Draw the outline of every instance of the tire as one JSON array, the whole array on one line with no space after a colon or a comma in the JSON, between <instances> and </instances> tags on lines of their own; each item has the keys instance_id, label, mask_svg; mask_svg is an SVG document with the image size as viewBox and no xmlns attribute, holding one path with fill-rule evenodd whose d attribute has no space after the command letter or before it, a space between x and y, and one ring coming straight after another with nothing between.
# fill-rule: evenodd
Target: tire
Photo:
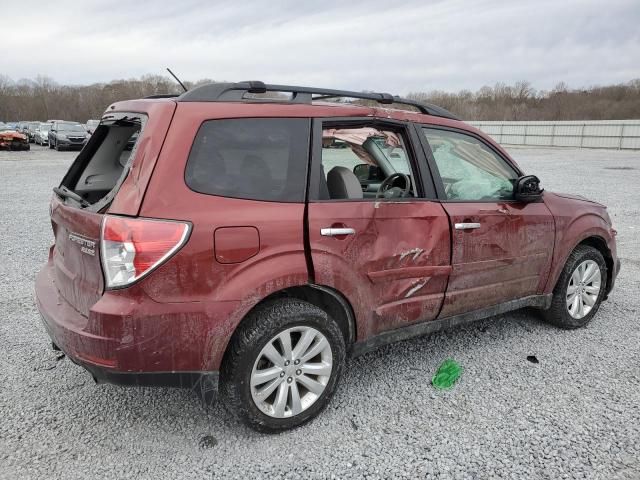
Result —
<instances>
[{"instance_id":1,"label":"tire","mask_svg":"<svg viewBox=\"0 0 640 480\"><path fill-rule=\"evenodd\" d=\"M595 248L581 244L570 254L554 289L550 308L542 313L548 323L564 329L574 329L582 327L588 324L596 314L605 295L608 276L608 271L603 255ZM594 265L598 268L600 276L597 295L595 291L595 281L578 283L577 279L581 276L578 268L584 265ZM582 298L588 297L593 303L587 313L584 309L588 306L584 301L575 298L580 295L580 290L584 291ZM573 297L574 301L569 306L570 287L579 293ZM580 304L582 302L583 309L580 313ZM579 277L573 277L573 285L572 280L574 273ZM574 314L569 310L574 309ZM575 311L576 302L578 306ZM593 275L598 276L594 271Z\"/></svg>"},{"instance_id":2,"label":"tire","mask_svg":"<svg viewBox=\"0 0 640 480\"><path fill-rule=\"evenodd\" d=\"M315 417L325 408L334 392L345 362L346 351L345 340L339 326L326 312L312 304L296 299L278 299L264 304L251 312L234 334L224 358L220 375L220 398L228 411L242 422L255 430L274 433L300 426ZM262 381L252 387L252 375L257 372L276 369L276 373L267 381ZM270 346L276 349L280 360L291 359L280 366L267 360L264 350ZM290 338L292 355L287 355L277 335ZM302 372L302 368L311 369L319 366L329 375L321 376ZM254 395L258 396L274 384L278 385L261 400L254 400ZM306 359L304 352L311 353L322 347L322 353ZM302 340L305 335L314 338L306 348ZM279 398L285 398L282 414L278 413ZM313 379L312 387L317 393L305 387L309 379ZM303 350L295 359L297 345ZM294 390L300 402L294 403ZM317 388L324 382L323 391ZM294 413L297 406L299 413Z\"/></svg>"}]
</instances>

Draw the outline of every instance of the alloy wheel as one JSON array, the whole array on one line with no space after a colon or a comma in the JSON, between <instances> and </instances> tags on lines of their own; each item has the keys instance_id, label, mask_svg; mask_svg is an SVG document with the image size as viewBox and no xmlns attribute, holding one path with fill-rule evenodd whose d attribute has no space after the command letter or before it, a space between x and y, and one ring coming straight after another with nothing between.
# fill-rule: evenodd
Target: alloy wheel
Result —
<instances>
[{"instance_id":1,"label":"alloy wheel","mask_svg":"<svg viewBox=\"0 0 640 480\"><path fill-rule=\"evenodd\" d=\"M254 364L250 381L251 394L254 402L261 411L270 417L281 418L295 416L311 407L323 393L331 376L333 364L332 350L328 339L316 329L306 326L296 326L283 331L270 340L260 352Z\"/></svg>"},{"instance_id":2,"label":"alloy wheel","mask_svg":"<svg viewBox=\"0 0 640 480\"><path fill-rule=\"evenodd\" d=\"M590 312L597 301L601 288L601 274L599 265L594 260L585 260L579 264L572 274L567 288L566 297L566 304L568 312L573 318L578 319L584 318Z\"/></svg>"}]
</instances>

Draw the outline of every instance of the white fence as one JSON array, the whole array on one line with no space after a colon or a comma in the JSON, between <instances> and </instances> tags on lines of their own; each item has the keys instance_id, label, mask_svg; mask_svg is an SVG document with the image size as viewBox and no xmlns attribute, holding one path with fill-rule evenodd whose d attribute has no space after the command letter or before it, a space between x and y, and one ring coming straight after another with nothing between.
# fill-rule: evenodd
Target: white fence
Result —
<instances>
[{"instance_id":1,"label":"white fence","mask_svg":"<svg viewBox=\"0 0 640 480\"><path fill-rule=\"evenodd\" d=\"M640 149L640 120L611 120L607 121L478 121L467 122L486 133L499 143L505 145L555 146L562 147L605 148L618 149Z\"/></svg>"}]
</instances>

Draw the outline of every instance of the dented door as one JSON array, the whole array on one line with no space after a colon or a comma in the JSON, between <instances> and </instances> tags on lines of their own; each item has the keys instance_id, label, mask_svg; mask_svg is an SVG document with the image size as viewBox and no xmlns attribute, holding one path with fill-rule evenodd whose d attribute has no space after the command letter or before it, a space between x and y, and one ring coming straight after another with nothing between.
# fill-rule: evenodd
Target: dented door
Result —
<instances>
[{"instance_id":1,"label":"dented door","mask_svg":"<svg viewBox=\"0 0 640 480\"><path fill-rule=\"evenodd\" d=\"M452 128L437 128L430 126L421 128L422 139L444 207L449 216L452 235L452 269L440 317L447 317L492 306L512 300L542 293L550 268L554 244L555 226L552 214L543 202L527 203L515 200L514 187L516 181L523 173L505 153L476 134Z\"/></svg>"},{"instance_id":2,"label":"dented door","mask_svg":"<svg viewBox=\"0 0 640 480\"><path fill-rule=\"evenodd\" d=\"M450 217L452 228L452 271L441 316L445 317L494 305L511 300L541 293L549 273L554 243L554 223L552 215L544 203L497 202L474 202L466 203L446 202L444 206ZM467 224L473 228L461 228L459 224Z\"/></svg>"},{"instance_id":3,"label":"dented door","mask_svg":"<svg viewBox=\"0 0 640 480\"><path fill-rule=\"evenodd\" d=\"M400 201L322 202L309 204L309 237L315 279L315 283L329 286L343 293L354 308L358 324L358 341L380 332L435 318L441 306L449 272L450 247L448 219L442 207L437 201ZM327 228L341 228L353 233L334 236L323 235L322 230Z\"/></svg>"}]
</instances>

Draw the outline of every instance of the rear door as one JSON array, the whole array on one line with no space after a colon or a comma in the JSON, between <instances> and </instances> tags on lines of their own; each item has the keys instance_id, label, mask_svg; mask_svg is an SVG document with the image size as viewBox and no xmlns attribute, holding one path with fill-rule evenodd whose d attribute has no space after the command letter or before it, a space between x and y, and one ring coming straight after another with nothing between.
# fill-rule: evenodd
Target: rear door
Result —
<instances>
[{"instance_id":1,"label":"rear door","mask_svg":"<svg viewBox=\"0 0 640 480\"><path fill-rule=\"evenodd\" d=\"M427 165L416 163L415 136L401 123L368 119L339 122L318 120L314 122L312 166L310 178L308 213L308 236L315 283L331 287L343 293L354 308L358 322L358 339L362 340L374 334L435 318L441 306L449 270L450 244L448 219L440 203L433 200L434 188L424 181ZM375 192L383 180L394 172L408 175L411 181L410 196L376 198ZM400 180L397 188L405 187Z\"/></svg>"},{"instance_id":2,"label":"rear door","mask_svg":"<svg viewBox=\"0 0 640 480\"><path fill-rule=\"evenodd\" d=\"M53 197L51 203L51 219L55 242L52 254L56 285L61 296L80 313L87 316L91 307L103 294L104 284L99 250L103 213L111 207L116 193L122 189L123 195L135 200L128 203L128 215L137 213L139 206L135 201L136 196L126 192L136 186L140 187L140 171L144 171L143 160L146 156L151 156L154 143L149 141L151 131L164 138L168 124L163 124L159 119L153 122L156 128L150 130L152 116L145 113L119 112L109 112L90 140L72 164ZM129 141L142 131L138 143Z\"/></svg>"},{"instance_id":3,"label":"rear door","mask_svg":"<svg viewBox=\"0 0 640 480\"><path fill-rule=\"evenodd\" d=\"M443 206L449 216L452 230L452 271L440 317L445 317L494 305L511 300L541 293L550 269L555 231L553 216L544 203L526 203L513 200L514 181L522 174L514 165L478 137L464 132L448 129L418 127L430 160Z\"/></svg>"}]
</instances>

